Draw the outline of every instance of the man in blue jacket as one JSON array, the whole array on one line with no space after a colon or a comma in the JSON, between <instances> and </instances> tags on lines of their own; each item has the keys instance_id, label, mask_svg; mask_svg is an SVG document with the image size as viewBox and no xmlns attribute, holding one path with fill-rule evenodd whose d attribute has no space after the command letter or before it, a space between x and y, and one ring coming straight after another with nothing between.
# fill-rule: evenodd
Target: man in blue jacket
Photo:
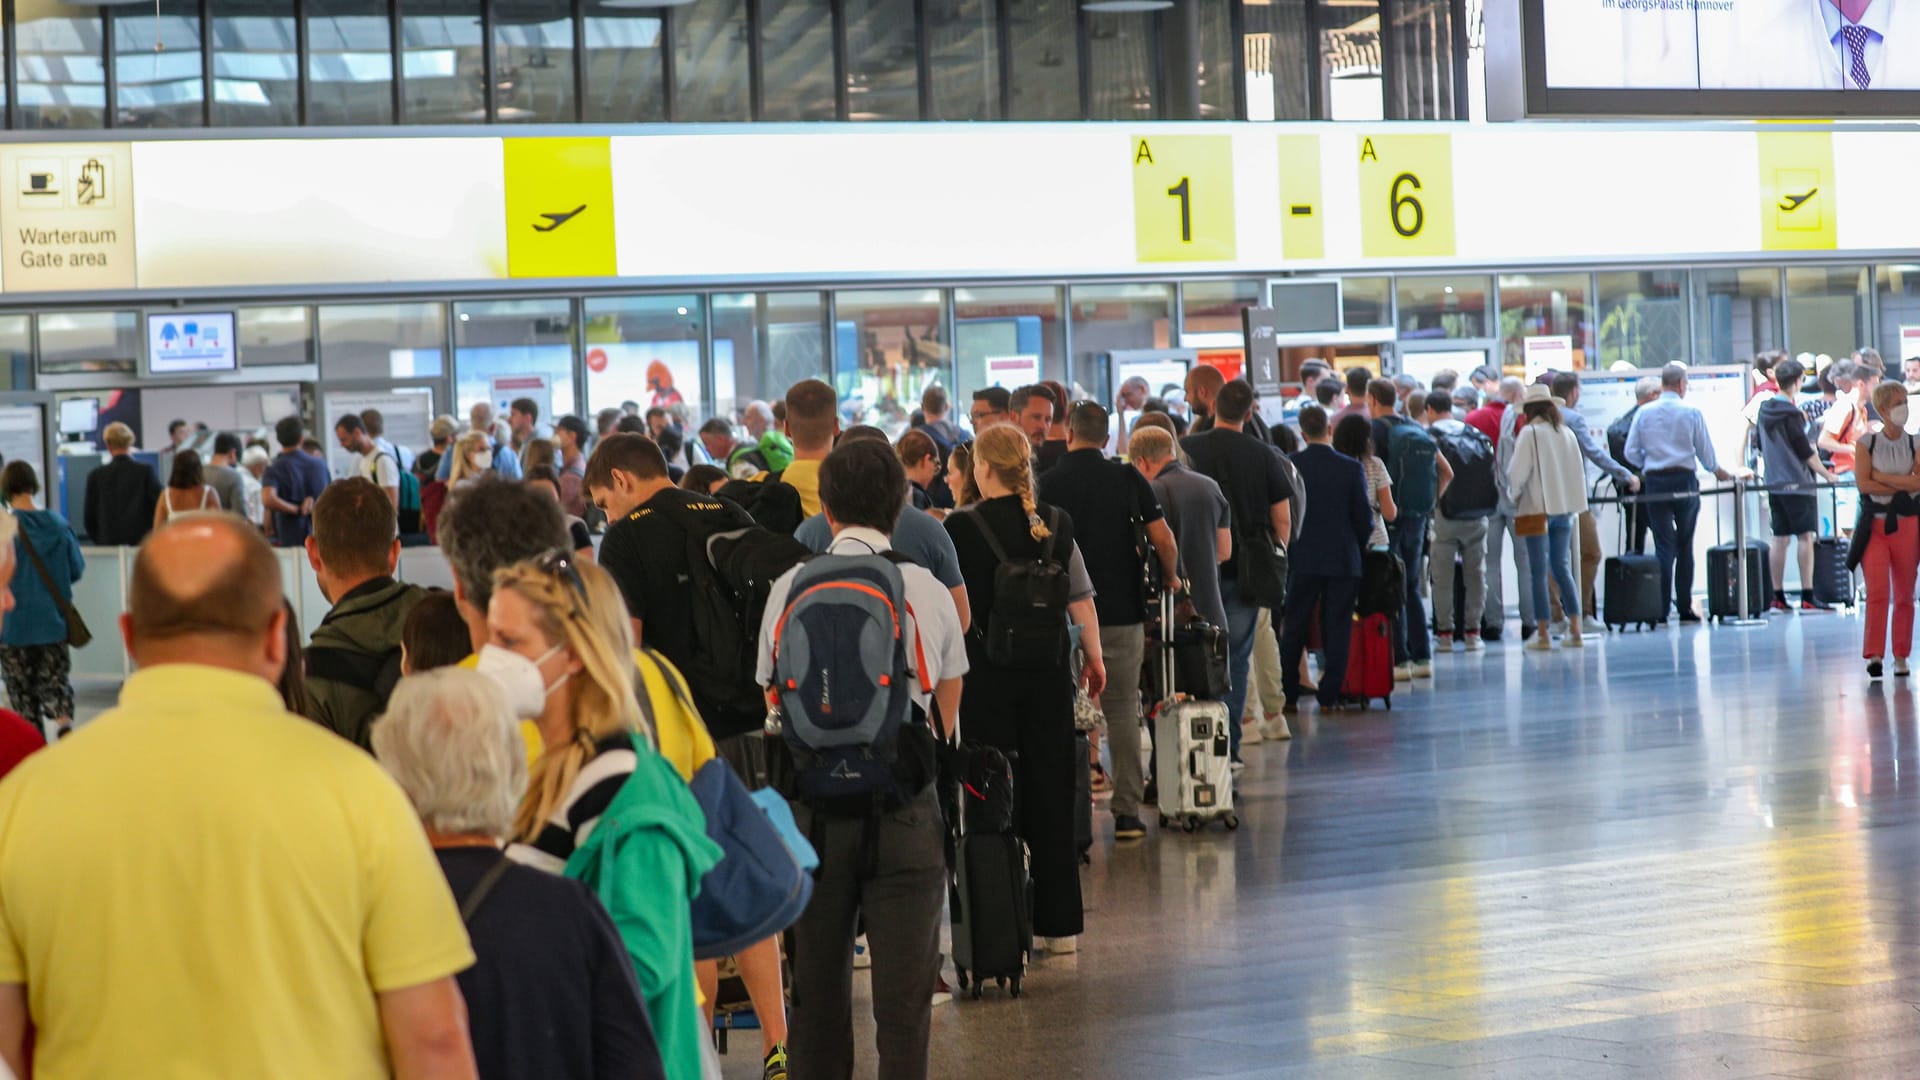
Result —
<instances>
[{"instance_id":1,"label":"man in blue jacket","mask_svg":"<svg viewBox=\"0 0 1920 1080\"><path fill-rule=\"evenodd\" d=\"M1285 711L1294 714L1301 691L1300 667L1315 603L1320 603L1324 658L1317 696L1322 711L1338 709L1349 657L1351 624L1362 567L1362 552L1371 532L1371 512L1367 497L1365 471L1358 461L1332 450L1327 413L1317 405L1307 405L1299 413L1299 428L1308 445L1291 458L1305 485L1308 512L1291 552L1290 580L1280 647Z\"/></svg>"}]
</instances>

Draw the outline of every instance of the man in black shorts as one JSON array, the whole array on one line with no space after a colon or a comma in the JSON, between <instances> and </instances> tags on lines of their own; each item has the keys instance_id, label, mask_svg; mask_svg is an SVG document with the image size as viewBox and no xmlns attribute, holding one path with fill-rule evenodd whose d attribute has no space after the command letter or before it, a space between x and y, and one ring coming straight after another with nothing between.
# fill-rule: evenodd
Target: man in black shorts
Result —
<instances>
[{"instance_id":1,"label":"man in black shorts","mask_svg":"<svg viewBox=\"0 0 1920 1080\"><path fill-rule=\"evenodd\" d=\"M1819 601L1812 586L1815 557L1814 539L1819 527L1817 480L1832 479L1807 437L1805 419L1795 402L1805 372L1797 360L1785 359L1774 367L1778 391L1760 405L1757 418L1768 496L1771 530L1772 611L1783 612L1790 610L1783 585L1787 547L1798 537L1802 611L1830 610L1830 606Z\"/></svg>"}]
</instances>

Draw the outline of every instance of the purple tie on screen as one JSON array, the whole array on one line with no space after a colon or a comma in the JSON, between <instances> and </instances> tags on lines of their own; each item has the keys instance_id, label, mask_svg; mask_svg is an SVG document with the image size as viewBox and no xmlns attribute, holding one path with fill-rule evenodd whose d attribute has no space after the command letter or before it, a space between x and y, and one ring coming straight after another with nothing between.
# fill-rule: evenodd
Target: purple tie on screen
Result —
<instances>
[{"instance_id":1,"label":"purple tie on screen","mask_svg":"<svg viewBox=\"0 0 1920 1080\"><path fill-rule=\"evenodd\" d=\"M1865 59L1865 49L1871 31L1859 25L1847 25L1842 28L1842 33L1848 46L1850 58L1849 77L1857 89L1869 89L1870 78Z\"/></svg>"}]
</instances>

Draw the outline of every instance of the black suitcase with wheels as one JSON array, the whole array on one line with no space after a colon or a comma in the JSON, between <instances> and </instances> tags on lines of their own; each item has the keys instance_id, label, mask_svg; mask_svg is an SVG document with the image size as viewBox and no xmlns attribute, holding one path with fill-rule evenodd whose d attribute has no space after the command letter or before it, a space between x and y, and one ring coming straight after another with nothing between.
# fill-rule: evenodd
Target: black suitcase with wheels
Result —
<instances>
[{"instance_id":1,"label":"black suitcase with wheels","mask_svg":"<svg viewBox=\"0 0 1920 1080\"><path fill-rule=\"evenodd\" d=\"M1609 630L1637 625L1650 629L1666 616L1667 604L1662 585L1658 558L1642 554L1624 554L1605 559L1603 569L1602 620Z\"/></svg>"},{"instance_id":2,"label":"black suitcase with wheels","mask_svg":"<svg viewBox=\"0 0 1920 1080\"><path fill-rule=\"evenodd\" d=\"M1813 596L1818 603L1852 608L1855 603L1852 575L1846 564L1848 546L1845 540L1835 537L1821 537L1815 541L1814 556Z\"/></svg>"},{"instance_id":3,"label":"black suitcase with wheels","mask_svg":"<svg viewBox=\"0 0 1920 1080\"><path fill-rule=\"evenodd\" d=\"M1026 957L1032 946L1031 886L1026 845L1013 833L972 833L962 835L958 842L956 883L951 901L953 957L960 990L967 990L971 979L973 998L980 998L985 979L997 979L1016 998L1020 995Z\"/></svg>"},{"instance_id":4,"label":"black suitcase with wheels","mask_svg":"<svg viewBox=\"0 0 1920 1080\"><path fill-rule=\"evenodd\" d=\"M1756 618L1761 616L1770 602L1772 587L1766 544L1749 540L1745 552L1747 583L1747 605L1745 613L1738 612L1736 599L1737 581L1737 565L1734 558L1735 548L1732 544L1717 545L1707 551L1708 616L1713 619Z\"/></svg>"},{"instance_id":5,"label":"black suitcase with wheels","mask_svg":"<svg viewBox=\"0 0 1920 1080\"><path fill-rule=\"evenodd\" d=\"M1074 737L1075 771L1075 838L1076 848L1083 863L1090 863L1090 852L1093 842L1091 776L1091 745L1088 733L1076 731Z\"/></svg>"}]
</instances>

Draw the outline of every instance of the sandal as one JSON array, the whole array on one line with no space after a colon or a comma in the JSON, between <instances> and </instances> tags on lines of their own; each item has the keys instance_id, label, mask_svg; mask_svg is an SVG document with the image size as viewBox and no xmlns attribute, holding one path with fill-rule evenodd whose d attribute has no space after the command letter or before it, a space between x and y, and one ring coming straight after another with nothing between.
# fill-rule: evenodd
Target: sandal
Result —
<instances>
[{"instance_id":1,"label":"sandal","mask_svg":"<svg viewBox=\"0 0 1920 1080\"><path fill-rule=\"evenodd\" d=\"M1102 765L1095 763L1091 767L1090 791L1095 794L1105 793L1112 790L1112 783L1106 771Z\"/></svg>"}]
</instances>

